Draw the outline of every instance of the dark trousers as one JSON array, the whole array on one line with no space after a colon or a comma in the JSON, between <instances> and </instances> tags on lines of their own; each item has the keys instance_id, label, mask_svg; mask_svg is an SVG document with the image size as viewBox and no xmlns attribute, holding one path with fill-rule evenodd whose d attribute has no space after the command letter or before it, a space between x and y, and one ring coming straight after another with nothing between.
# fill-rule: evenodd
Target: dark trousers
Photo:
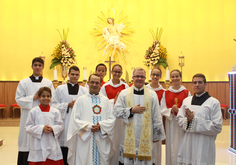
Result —
<instances>
[{"instance_id":1,"label":"dark trousers","mask_svg":"<svg viewBox=\"0 0 236 165\"><path fill-rule=\"evenodd\" d=\"M29 152L23 152L19 151L18 154L18 156L17 165L28 165L29 162L26 160L28 160L28 156Z\"/></svg>"},{"instance_id":2,"label":"dark trousers","mask_svg":"<svg viewBox=\"0 0 236 165\"><path fill-rule=\"evenodd\" d=\"M63 157L64 165L68 165L67 160L68 152L68 148L66 147L61 147L61 149Z\"/></svg>"}]
</instances>

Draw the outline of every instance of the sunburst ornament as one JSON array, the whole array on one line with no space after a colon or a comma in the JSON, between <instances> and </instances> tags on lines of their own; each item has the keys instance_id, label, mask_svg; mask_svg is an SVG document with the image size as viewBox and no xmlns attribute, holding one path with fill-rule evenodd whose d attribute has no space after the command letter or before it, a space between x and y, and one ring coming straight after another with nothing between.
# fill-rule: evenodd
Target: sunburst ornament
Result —
<instances>
[{"instance_id":1,"label":"sunburst ornament","mask_svg":"<svg viewBox=\"0 0 236 165\"><path fill-rule=\"evenodd\" d=\"M131 37L134 32L134 28L132 27L127 15L125 15L123 11L118 12L116 8L112 7L105 12L101 11L100 15L95 23L95 27L93 28L91 32L94 37L94 41L95 43L93 47L94 47L99 51L101 51L101 55L100 60L101 62L101 59L107 57L107 56L112 58L112 60L116 54L118 56L121 55L126 63L126 59L125 52L129 51L128 44L129 46L132 41Z\"/></svg>"},{"instance_id":2,"label":"sunburst ornament","mask_svg":"<svg viewBox=\"0 0 236 165\"><path fill-rule=\"evenodd\" d=\"M100 114L102 110L102 108L98 105L97 104L93 106L92 109L95 115L96 114Z\"/></svg>"}]
</instances>

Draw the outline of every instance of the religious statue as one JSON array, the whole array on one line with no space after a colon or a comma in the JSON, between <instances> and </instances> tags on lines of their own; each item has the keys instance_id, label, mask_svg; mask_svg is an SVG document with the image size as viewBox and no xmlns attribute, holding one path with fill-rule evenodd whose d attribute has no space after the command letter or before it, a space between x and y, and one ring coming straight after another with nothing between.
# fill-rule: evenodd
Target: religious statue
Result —
<instances>
[{"instance_id":1,"label":"religious statue","mask_svg":"<svg viewBox=\"0 0 236 165\"><path fill-rule=\"evenodd\" d=\"M107 19L108 25L104 28L103 29L103 34L104 38L107 43L106 47L104 51L103 56L105 55L108 50L112 47L113 49L111 57L113 58L114 55L117 48L120 49L120 50L123 55L123 51L126 47L126 45L122 42L120 41L120 37L123 37L120 32L122 31L125 26L122 24L115 24L114 22L114 18L108 17Z\"/></svg>"}]
</instances>

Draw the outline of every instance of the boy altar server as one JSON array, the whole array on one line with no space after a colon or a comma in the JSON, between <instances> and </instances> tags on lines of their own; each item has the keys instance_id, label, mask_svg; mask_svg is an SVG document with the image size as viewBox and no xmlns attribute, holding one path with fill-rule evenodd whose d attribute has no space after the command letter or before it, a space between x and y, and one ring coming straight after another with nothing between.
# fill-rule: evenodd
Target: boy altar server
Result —
<instances>
[{"instance_id":1,"label":"boy altar server","mask_svg":"<svg viewBox=\"0 0 236 165\"><path fill-rule=\"evenodd\" d=\"M51 81L45 78L43 78L41 74L44 67L44 60L38 57L37 57L32 60L32 65L31 67L33 71L33 74L28 78L24 79L20 81L17 88L16 93L15 99L17 103L21 108L21 115L19 132L18 143L18 151L19 149L17 165L28 165L27 158L28 158L29 150L29 143L28 138L29 140L29 135L26 133L25 128L26 119L28 118L29 111L40 104L40 102L38 98L38 90L42 87L49 87L53 93L54 89L53 85Z\"/></svg>"},{"instance_id":2,"label":"boy altar server","mask_svg":"<svg viewBox=\"0 0 236 165\"><path fill-rule=\"evenodd\" d=\"M63 156L64 164L67 165L67 161L68 149L66 144L68 127L69 121L70 121L71 113L73 107L76 99L87 92L87 88L86 88L77 84L80 76L80 71L78 67L76 66L72 66L69 70L69 75L68 73L69 80L70 81L66 84L58 86L56 90L53 94L52 101L51 105L59 110L61 113L64 124L64 129L59 137L59 141L62 151Z\"/></svg>"},{"instance_id":3,"label":"boy altar server","mask_svg":"<svg viewBox=\"0 0 236 165\"><path fill-rule=\"evenodd\" d=\"M110 165L110 158L114 155L114 151L112 142L114 131L115 117L112 112L112 108L109 99L99 93L101 86L101 78L96 74L90 75L88 83L89 87L89 92L82 96L77 99L74 105L72 112L68 130L67 138L67 142L69 150L68 157L68 164L73 165L90 165L94 164L99 165Z\"/></svg>"}]
</instances>

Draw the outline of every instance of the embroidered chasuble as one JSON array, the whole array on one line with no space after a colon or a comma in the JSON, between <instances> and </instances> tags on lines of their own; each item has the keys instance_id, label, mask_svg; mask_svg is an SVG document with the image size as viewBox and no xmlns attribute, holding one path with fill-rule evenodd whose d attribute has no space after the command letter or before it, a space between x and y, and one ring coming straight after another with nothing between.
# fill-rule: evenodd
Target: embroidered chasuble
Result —
<instances>
[{"instance_id":1,"label":"embroidered chasuble","mask_svg":"<svg viewBox=\"0 0 236 165\"><path fill-rule=\"evenodd\" d=\"M148 90L146 86L144 86L144 104L143 104L146 108L146 109L143 114L143 120L140 138L138 153L138 160L151 160L152 156L152 150L151 123L152 116L151 115L152 99L150 91ZM135 135L134 122L133 120L128 124L126 126L125 134L124 147L124 151L123 156L129 158L136 158L135 143ZM126 99L126 106L129 107L133 107L134 105L134 88L132 85L132 87L128 89Z\"/></svg>"}]
</instances>

